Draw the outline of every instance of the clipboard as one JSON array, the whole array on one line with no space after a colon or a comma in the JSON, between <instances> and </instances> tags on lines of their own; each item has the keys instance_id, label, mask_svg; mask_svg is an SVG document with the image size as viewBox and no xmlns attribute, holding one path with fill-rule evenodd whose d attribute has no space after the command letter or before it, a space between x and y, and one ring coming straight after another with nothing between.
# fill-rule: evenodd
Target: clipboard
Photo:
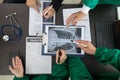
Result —
<instances>
[{"instance_id":1,"label":"clipboard","mask_svg":"<svg viewBox=\"0 0 120 80\"><path fill-rule=\"evenodd\" d=\"M26 62L25 69L26 67L25 72L27 74L51 74L52 70L52 57L50 56L44 56L40 53L42 53L42 37L27 37L26 40Z\"/></svg>"},{"instance_id":2,"label":"clipboard","mask_svg":"<svg viewBox=\"0 0 120 80\"><path fill-rule=\"evenodd\" d=\"M77 44L76 44L70 41L73 40L84 40L85 35L84 30L85 30L84 28L86 27L82 26L69 26L69 28L65 28L67 27L63 25L46 25L43 30L42 47L42 55L48 55L52 56L51 55L55 56L57 50L60 48L66 51L66 54L72 56L78 56L76 55L82 56L84 55L84 51L77 47Z\"/></svg>"}]
</instances>

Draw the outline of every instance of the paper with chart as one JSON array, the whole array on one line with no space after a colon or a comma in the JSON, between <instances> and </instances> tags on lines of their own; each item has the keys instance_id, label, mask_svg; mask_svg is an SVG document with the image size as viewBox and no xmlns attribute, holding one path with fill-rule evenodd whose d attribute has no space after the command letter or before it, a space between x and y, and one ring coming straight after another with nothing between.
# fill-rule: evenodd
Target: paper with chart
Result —
<instances>
[{"instance_id":1,"label":"paper with chart","mask_svg":"<svg viewBox=\"0 0 120 80\"><path fill-rule=\"evenodd\" d=\"M26 40L26 66L24 67L26 67L25 71L26 69L25 73L28 74L51 74L52 68L52 57L50 56L45 56L41 55L42 53L41 48L42 50L42 44L41 40L42 42L42 37L27 37Z\"/></svg>"},{"instance_id":2,"label":"paper with chart","mask_svg":"<svg viewBox=\"0 0 120 80\"><path fill-rule=\"evenodd\" d=\"M48 19L44 18L42 13L44 9L48 6L49 6L50 2L51 1L41 1L41 6L39 12L40 10L39 14L35 9L31 8L29 8L29 35L32 36L38 36L42 35L42 28L45 26L43 25L51 24L55 24L55 15L52 17Z\"/></svg>"},{"instance_id":3,"label":"paper with chart","mask_svg":"<svg viewBox=\"0 0 120 80\"><path fill-rule=\"evenodd\" d=\"M84 26L77 26L79 27L72 26L68 28L65 27L67 26L53 25L47 25L45 28L45 32L47 35L46 45L44 47L44 53L42 54L52 55L50 54L55 54L58 49L62 49L67 51L65 52L70 55L84 55L84 52L76 46L78 45L76 44L71 41L82 39L84 39Z\"/></svg>"},{"instance_id":4,"label":"paper with chart","mask_svg":"<svg viewBox=\"0 0 120 80\"><path fill-rule=\"evenodd\" d=\"M91 34L90 29L89 18L89 14L87 14L87 15L84 19L83 21L78 21L77 25L80 25L85 26L85 36L84 40L92 41L91 40ZM81 10L81 8L69 8L67 9L63 9L63 17L64 25L66 25L66 19L72 14Z\"/></svg>"}]
</instances>

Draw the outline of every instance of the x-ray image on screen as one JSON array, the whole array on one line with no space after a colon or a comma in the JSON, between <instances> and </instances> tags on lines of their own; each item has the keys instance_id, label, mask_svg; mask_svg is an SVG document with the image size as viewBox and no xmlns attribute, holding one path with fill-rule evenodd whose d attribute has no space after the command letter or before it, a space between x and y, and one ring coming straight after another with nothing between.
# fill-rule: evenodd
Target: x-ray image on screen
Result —
<instances>
[{"instance_id":1,"label":"x-ray image on screen","mask_svg":"<svg viewBox=\"0 0 120 80\"><path fill-rule=\"evenodd\" d=\"M83 39L83 35L84 29L83 27L72 27L66 28L65 26L59 27L61 26L55 26L57 27L53 26L54 27L51 26L49 27L48 28L48 44L47 48L48 46L47 51L49 53L54 53L59 49L67 50L66 51L67 53L72 54L81 54L81 50L77 48L77 45L70 40L78 40Z\"/></svg>"}]
</instances>

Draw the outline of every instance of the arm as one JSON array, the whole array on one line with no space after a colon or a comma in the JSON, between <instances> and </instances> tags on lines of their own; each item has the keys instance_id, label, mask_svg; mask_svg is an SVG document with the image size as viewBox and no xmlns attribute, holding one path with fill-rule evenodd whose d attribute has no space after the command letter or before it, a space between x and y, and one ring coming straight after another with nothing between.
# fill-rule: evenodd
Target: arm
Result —
<instances>
[{"instance_id":1,"label":"arm","mask_svg":"<svg viewBox=\"0 0 120 80\"><path fill-rule=\"evenodd\" d=\"M71 80L93 80L90 74L84 64L80 59L79 57L69 57L68 60L69 71Z\"/></svg>"},{"instance_id":2,"label":"arm","mask_svg":"<svg viewBox=\"0 0 120 80\"><path fill-rule=\"evenodd\" d=\"M61 4L63 0L52 0L51 4L49 5L53 5L53 7L55 10L56 12L58 10L61 5Z\"/></svg>"},{"instance_id":3,"label":"arm","mask_svg":"<svg viewBox=\"0 0 120 80\"><path fill-rule=\"evenodd\" d=\"M84 20L84 18L86 15L87 13L88 15L89 10L95 8L95 7L98 3L99 0L83 0L83 6L80 11L74 13L67 18L66 22L67 26L72 25L76 25L78 21Z\"/></svg>"},{"instance_id":4,"label":"arm","mask_svg":"<svg viewBox=\"0 0 120 80\"><path fill-rule=\"evenodd\" d=\"M102 48L98 48L96 49L95 58L99 61L100 61L105 64L110 64L117 68L118 70L120 67L120 50L116 49L112 49Z\"/></svg>"},{"instance_id":5,"label":"arm","mask_svg":"<svg viewBox=\"0 0 120 80\"><path fill-rule=\"evenodd\" d=\"M61 64L54 64L54 66L52 72L52 76L53 76L55 80L67 80L68 76L67 70L67 66L65 62Z\"/></svg>"},{"instance_id":6,"label":"arm","mask_svg":"<svg viewBox=\"0 0 120 80\"><path fill-rule=\"evenodd\" d=\"M41 5L39 0L26 0L26 5L29 7L34 8L38 13L39 11L39 9Z\"/></svg>"},{"instance_id":7,"label":"arm","mask_svg":"<svg viewBox=\"0 0 120 80\"><path fill-rule=\"evenodd\" d=\"M65 61L67 59L66 52L64 50L58 50L56 53L56 63L55 63L52 71L52 75L55 79L56 80L67 80L68 76L67 69L67 65ZM58 53L61 51L61 55ZM60 59L59 61L57 60ZM59 57L61 58L58 58Z\"/></svg>"},{"instance_id":8,"label":"arm","mask_svg":"<svg viewBox=\"0 0 120 80\"><path fill-rule=\"evenodd\" d=\"M52 0L52 1L49 6L44 9L43 12L43 16L48 19L49 18L53 17L55 13L56 10L56 13L59 8L63 0ZM49 11L49 9L52 5L52 7ZM46 13L47 11L47 15Z\"/></svg>"},{"instance_id":9,"label":"arm","mask_svg":"<svg viewBox=\"0 0 120 80\"><path fill-rule=\"evenodd\" d=\"M83 4L86 6L87 6L92 9L95 8L99 1L100 0L83 0Z\"/></svg>"},{"instance_id":10,"label":"arm","mask_svg":"<svg viewBox=\"0 0 120 80\"><path fill-rule=\"evenodd\" d=\"M22 76L24 77L14 77L14 80L29 80L27 76Z\"/></svg>"},{"instance_id":11,"label":"arm","mask_svg":"<svg viewBox=\"0 0 120 80\"><path fill-rule=\"evenodd\" d=\"M24 71L21 59L20 58L16 56L15 59L13 56L12 61L12 65L14 66L9 65L9 69L15 76L14 80L29 80L27 76L24 76L23 72L24 74Z\"/></svg>"},{"instance_id":12,"label":"arm","mask_svg":"<svg viewBox=\"0 0 120 80\"><path fill-rule=\"evenodd\" d=\"M117 68L118 70L120 67L120 50L116 49L112 49L102 48L97 48L97 49L88 41L80 40L76 41L85 45L87 45L87 47L83 47L83 46L79 44L78 47L85 51L87 54L94 55L96 59L100 61L105 64L110 64Z\"/></svg>"}]
</instances>

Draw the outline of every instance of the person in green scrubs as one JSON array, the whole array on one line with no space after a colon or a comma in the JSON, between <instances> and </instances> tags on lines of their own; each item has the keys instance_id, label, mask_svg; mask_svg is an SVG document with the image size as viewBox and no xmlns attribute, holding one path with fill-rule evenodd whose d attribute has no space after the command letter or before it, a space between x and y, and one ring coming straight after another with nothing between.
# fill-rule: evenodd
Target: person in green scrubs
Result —
<instances>
[{"instance_id":1,"label":"person in green scrubs","mask_svg":"<svg viewBox=\"0 0 120 80\"><path fill-rule=\"evenodd\" d=\"M120 69L120 50L116 49L101 48L97 48L93 46L94 45L90 43L92 42L81 40L76 40L78 41L75 41L79 43L78 47L85 51L87 54L94 55L95 59L105 64L110 64L111 65L119 71ZM120 76L120 72L116 72L118 73L102 73L98 75L100 76L102 76L97 79L95 80L120 80L118 79ZM86 47L82 46L84 45L88 46ZM81 44L83 45L80 45Z\"/></svg>"},{"instance_id":2,"label":"person in green scrubs","mask_svg":"<svg viewBox=\"0 0 120 80\"><path fill-rule=\"evenodd\" d=\"M87 15L85 14L88 14L89 10L93 9L97 6L95 5L102 4L120 4L120 0L82 0L83 6L81 10L82 11L79 11L75 13L74 13L70 16L67 18L66 23L68 25L73 24L71 25L76 25L78 21L83 20L85 19L83 18Z\"/></svg>"},{"instance_id":3,"label":"person in green scrubs","mask_svg":"<svg viewBox=\"0 0 120 80\"><path fill-rule=\"evenodd\" d=\"M72 25L76 25L78 21L83 20L84 20L84 18L86 15L86 13L87 15L90 10L95 8L97 6L95 5L102 4L120 4L120 0L79 0L82 1L83 6L80 11L74 13L69 16L66 21L67 26ZM57 11L61 5L61 4L63 0L52 0L51 4L47 7L44 9L43 14L47 11L49 13L46 15L42 15L46 18L49 18L53 16L56 11L57 13ZM51 6L50 5L53 5L53 7L49 10L47 9Z\"/></svg>"},{"instance_id":4,"label":"person in green scrubs","mask_svg":"<svg viewBox=\"0 0 120 80\"><path fill-rule=\"evenodd\" d=\"M70 80L93 80L91 76L83 63L80 59L79 57L68 57L66 56L66 52L64 50L60 50L62 54L60 58L60 62L58 62L58 55L59 57L58 53L59 51L56 52L56 62L53 67L52 72L52 74L48 75L36 75L32 77L32 79L29 77L31 76L24 75L24 71L21 59L20 58L16 56L15 58L12 58L12 61L13 67L9 65L9 70L15 75L14 80L64 80L68 80L70 76Z\"/></svg>"}]
</instances>

